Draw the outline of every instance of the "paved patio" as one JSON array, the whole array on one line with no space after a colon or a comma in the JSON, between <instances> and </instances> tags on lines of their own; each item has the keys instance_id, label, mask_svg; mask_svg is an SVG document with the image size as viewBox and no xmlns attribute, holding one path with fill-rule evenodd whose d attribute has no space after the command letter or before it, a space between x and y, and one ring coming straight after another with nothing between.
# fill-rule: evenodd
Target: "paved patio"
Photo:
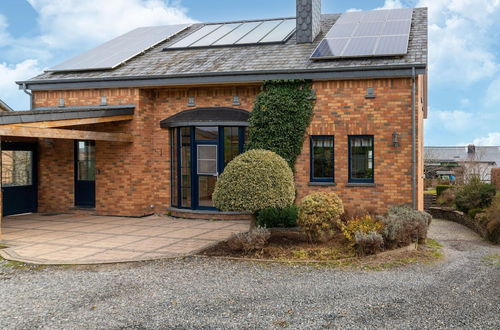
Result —
<instances>
[{"instance_id":1,"label":"paved patio","mask_svg":"<svg viewBox=\"0 0 500 330\"><path fill-rule=\"evenodd\" d=\"M0 255L6 259L43 264L91 264L147 260L191 255L236 233L248 230L248 221L225 221L187 220L168 217L152 216L141 218L133 218L61 214L55 215L29 214L2 218L2 244L9 246L0 250Z\"/></svg>"}]
</instances>

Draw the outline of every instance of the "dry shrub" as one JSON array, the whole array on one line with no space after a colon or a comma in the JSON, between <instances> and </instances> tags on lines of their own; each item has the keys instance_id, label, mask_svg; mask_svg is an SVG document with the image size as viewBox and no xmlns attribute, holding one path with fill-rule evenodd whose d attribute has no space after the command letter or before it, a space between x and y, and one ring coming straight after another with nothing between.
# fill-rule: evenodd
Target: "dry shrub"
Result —
<instances>
[{"instance_id":1,"label":"dry shrub","mask_svg":"<svg viewBox=\"0 0 500 330\"><path fill-rule=\"evenodd\" d=\"M268 241L271 235L269 230L261 227L257 227L256 229L249 232L241 233L236 234L229 239L227 243L229 247L233 250L238 251L242 251L246 254L252 251L258 250L264 248Z\"/></svg>"},{"instance_id":2,"label":"dry shrub","mask_svg":"<svg viewBox=\"0 0 500 330\"><path fill-rule=\"evenodd\" d=\"M356 218L360 218L368 215L369 216L374 217L377 215L377 211L375 207L354 207L350 206L348 207L344 206L344 212L341 216L342 223L346 223L350 220Z\"/></svg>"},{"instance_id":3,"label":"dry shrub","mask_svg":"<svg viewBox=\"0 0 500 330\"><path fill-rule=\"evenodd\" d=\"M444 206L448 206L450 207L454 205L455 201L455 190L452 188L447 188L449 189L444 190L437 199L436 201L438 205Z\"/></svg>"},{"instance_id":4,"label":"dry shrub","mask_svg":"<svg viewBox=\"0 0 500 330\"><path fill-rule=\"evenodd\" d=\"M390 208L386 217L379 217L379 219L384 225L382 232L385 239L386 247L391 248L406 246L414 242L424 243L426 239L428 227L432 219L431 215L425 212L411 209L405 206L396 206Z\"/></svg>"},{"instance_id":5,"label":"dry shrub","mask_svg":"<svg viewBox=\"0 0 500 330\"><path fill-rule=\"evenodd\" d=\"M487 217L486 229L488 236L487 238L491 241L497 244L500 244L500 201L498 201L494 203L493 202L492 206L487 209L485 213L486 219Z\"/></svg>"},{"instance_id":6,"label":"dry shrub","mask_svg":"<svg viewBox=\"0 0 500 330\"><path fill-rule=\"evenodd\" d=\"M358 256L363 256L368 255L375 254L383 250L384 242L382 235L376 232L370 231L372 232L364 233L357 231L354 236L356 252Z\"/></svg>"}]
</instances>

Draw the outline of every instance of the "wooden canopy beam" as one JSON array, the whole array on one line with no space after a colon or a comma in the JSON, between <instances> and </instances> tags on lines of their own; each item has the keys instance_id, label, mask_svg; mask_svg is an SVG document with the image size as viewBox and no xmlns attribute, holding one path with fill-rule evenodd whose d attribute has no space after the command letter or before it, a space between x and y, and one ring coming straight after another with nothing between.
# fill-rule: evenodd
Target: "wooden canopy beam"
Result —
<instances>
[{"instance_id":1,"label":"wooden canopy beam","mask_svg":"<svg viewBox=\"0 0 500 330\"><path fill-rule=\"evenodd\" d=\"M113 141L111 142L133 142L133 135L126 133L116 133L102 132L88 131L64 129L29 127L25 127L19 126L17 127L5 125L0 127L0 136L30 137L37 138L69 139L82 140Z\"/></svg>"},{"instance_id":2,"label":"wooden canopy beam","mask_svg":"<svg viewBox=\"0 0 500 330\"><path fill-rule=\"evenodd\" d=\"M74 119L62 120L46 121L34 122L11 124L1 125L0 127L33 127L46 128L57 127L74 126L83 125L104 123L121 121L132 120L134 115L117 115L119 116L98 117L88 118Z\"/></svg>"}]
</instances>

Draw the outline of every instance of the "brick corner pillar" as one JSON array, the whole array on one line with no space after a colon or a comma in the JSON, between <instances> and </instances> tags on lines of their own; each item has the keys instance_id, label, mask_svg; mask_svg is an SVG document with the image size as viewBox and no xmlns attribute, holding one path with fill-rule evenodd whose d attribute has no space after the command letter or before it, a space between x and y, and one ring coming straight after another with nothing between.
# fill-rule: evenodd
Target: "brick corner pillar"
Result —
<instances>
[{"instance_id":1,"label":"brick corner pillar","mask_svg":"<svg viewBox=\"0 0 500 330\"><path fill-rule=\"evenodd\" d=\"M491 169L491 183L495 185L498 191L499 189L500 191L500 167L496 167Z\"/></svg>"}]
</instances>

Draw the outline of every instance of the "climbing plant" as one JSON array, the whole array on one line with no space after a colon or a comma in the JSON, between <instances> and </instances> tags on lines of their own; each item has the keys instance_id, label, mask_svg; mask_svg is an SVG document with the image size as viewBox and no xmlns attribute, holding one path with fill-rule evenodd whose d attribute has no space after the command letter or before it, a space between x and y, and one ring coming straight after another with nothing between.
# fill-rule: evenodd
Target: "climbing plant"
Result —
<instances>
[{"instance_id":1,"label":"climbing plant","mask_svg":"<svg viewBox=\"0 0 500 330\"><path fill-rule=\"evenodd\" d=\"M293 170L297 158L301 151L304 140L305 132L312 118L313 110L311 83L303 80L290 80L288 81L268 81L264 83L262 92L257 97L249 121L249 130L247 150L254 149L264 149L272 151L284 158Z\"/></svg>"}]
</instances>

